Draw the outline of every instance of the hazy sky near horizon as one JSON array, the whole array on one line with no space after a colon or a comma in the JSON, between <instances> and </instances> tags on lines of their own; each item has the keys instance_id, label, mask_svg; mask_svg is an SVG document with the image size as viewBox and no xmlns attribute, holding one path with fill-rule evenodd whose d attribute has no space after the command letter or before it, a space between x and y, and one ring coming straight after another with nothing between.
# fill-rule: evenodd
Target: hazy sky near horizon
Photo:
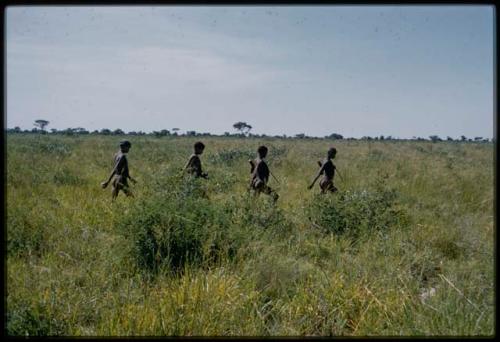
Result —
<instances>
[{"instance_id":1,"label":"hazy sky near horizon","mask_svg":"<svg viewBox=\"0 0 500 342\"><path fill-rule=\"evenodd\" d=\"M321 136L337 133L350 137L389 135L402 138L438 136L492 137L494 133L494 8L490 6L457 6L114 6L11 6L6 8L6 126L31 129L36 118L50 121L48 128L122 129L126 131L149 131L176 128L213 133L234 132L233 123L243 121L253 125L253 133Z\"/></svg>"}]
</instances>

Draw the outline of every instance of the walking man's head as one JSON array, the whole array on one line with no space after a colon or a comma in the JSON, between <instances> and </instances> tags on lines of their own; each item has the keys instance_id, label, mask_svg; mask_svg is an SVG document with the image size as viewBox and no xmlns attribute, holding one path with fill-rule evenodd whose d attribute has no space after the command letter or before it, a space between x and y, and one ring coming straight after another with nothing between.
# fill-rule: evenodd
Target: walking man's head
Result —
<instances>
[{"instance_id":1,"label":"walking man's head","mask_svg":"<svg viewBox=\"0 0 500 342\"><path fill-rule=\"evenodd\" d=\"M194 144L194 148L195 154L201 155L203 153L205 146L202 142L199 141Z\"/></svg>"},{"instance_id":2,"label":"walking man's head","mask_svg":"<svg viewBox=\"0 0 500 342\"><path fill-rule=\"evenodd\" d=\"M131 143L129 141L125 140L123 141L121 141L119 145L120 145L120 148L121 152L126 153L130 150L131 146Z\"/></svg>"},{"instance_id":3,"label":"walking man's head","mask_svg":"<svg viewBox=\"0 0 500 342\"><path fill-rule=\"evenodd\" d=\"M331 159L335 158L337 152L336 148L332 147L328 150L327 154L329 159Z\"/></svg>"},{"instance_id":4,"label":"walking man's head","mask_svg":"<svg viewBox=\"0 0 500 342\"><path fill-rule=\"evenodd\" d=\"M257 151L258 151L258 154L260 158L265 158L267 154L268 150L269 149L265 146L263 145L259 147Z\"/></svg>"}]
</instances>

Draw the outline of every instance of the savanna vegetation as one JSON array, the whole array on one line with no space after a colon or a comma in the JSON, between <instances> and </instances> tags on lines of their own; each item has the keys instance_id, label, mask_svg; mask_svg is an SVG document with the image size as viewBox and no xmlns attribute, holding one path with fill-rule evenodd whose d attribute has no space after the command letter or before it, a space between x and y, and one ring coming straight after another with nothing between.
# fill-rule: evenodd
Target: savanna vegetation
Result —
<instances>
[{"instance_id":1,"label":"savanna vegetation","mask_svg":"<svg viewBox=\"0 0 500 342\"><path fill-rule=\"evenodd\" d=\"M122 194L112 204L110 190L99 188L112 169L112 156L118 149L119 136L75 136L28 134L7 134L6 143L6 330L9 335L94 335L289 336L317 335L324 336L481 336L494 334L494 144L488 143L409 141L338 141L315 139L272 139L203 137L207 147L201 161L210 178L198 180L187 179L180 171L199 137L129 137L132 147L128 156L131 175L139 181L132 188L136 198L127 198ZM269 184L281 194L276 206L263 194L255 203L246 191L249 175L248 161L261 143L269 146L268 163L279 183L272 177ZM335 182L340 191L332 195L319 196L318 184L313 190L306 190L317 169L317 162L332 144L339 150L334 162L343 176Z\"/></svg>"}]
</instances>

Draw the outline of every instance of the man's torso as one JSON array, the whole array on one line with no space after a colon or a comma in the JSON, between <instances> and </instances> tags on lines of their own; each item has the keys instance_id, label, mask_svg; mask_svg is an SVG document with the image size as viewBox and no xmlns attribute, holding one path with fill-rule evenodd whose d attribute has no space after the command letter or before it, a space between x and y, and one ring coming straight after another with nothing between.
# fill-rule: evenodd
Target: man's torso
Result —
<instances>
[{"instance_id":1,"label":"man's torso","mask_svg":"<svg viewBox=\"0 0 500 342\"><path fill-rule=\"evenodd\" d=\"M201 161L198 155L194 154L190 157L190 161L188 167L189 172L192 173L196 174L197 176L201 176L202 172L201 165Z\"/></svg>"},{"instance_id":2,"label":"man's torso","mask_svg":"<svg viewBox=\"0 0 500 342\"><path fill-rule=\"evenodd\" d=\"M324 159L322 163L325 177L329 179L333 179L335 172L335 166L332 161L333 160L328 159Z\"/></svg>"},{"instance_id":3,"label":"man's torso","mask_svg":"<svg viewBox=\"0 0 500 342\"><path fill-rule=\"evenodd\" d=\"M269 177L270 172L266 162L264 160L260 159L255 159L254 161L255 167L254 174L253 172L252 179L258 179L262 181L267 182Z\"/></svg>"},{"instance_id":4,"label":"man's torso","mask_svg":"<svg viewBox=\"0 0 500 342\"><path fill-rule=\"evenodd\" d=\"M125 154L121 153L123 152L119 152L115 154L115 158L114 159L116 167L116 174L122 176L125 178L129 177L128 176L128 162Z\"/></svg>"}]
</instances>

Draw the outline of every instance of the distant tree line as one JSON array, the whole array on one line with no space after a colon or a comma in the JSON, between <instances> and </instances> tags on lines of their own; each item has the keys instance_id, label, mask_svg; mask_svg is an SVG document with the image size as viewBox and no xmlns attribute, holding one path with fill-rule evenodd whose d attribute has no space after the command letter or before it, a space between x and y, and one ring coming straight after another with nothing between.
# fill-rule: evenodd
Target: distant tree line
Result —
<instances>
[{"instance_id":1,"label":"distant tree line","mask_svg":"<svg viewBox=\"0 0 500 342\"><path fill-rule=\"evenodd\" d=\"M184 133L179 133L179 130L173 130L164 129L157 131L148 132L138 131L132 131L126 132L119 128L113 130L105 128L100 130L89 131L82 127L72 128L68 128L60 130L53 128L48 131L37 127L30 130L26 129L22 130L20 127L16 126L17 127L5 129L7 133L29 133L63 135L119 135L163 137L168 136L188 136L192 137L197 136L235 137L264 138L295 139L320 139L343 140L380 141L430 141L435 143L444 141L465 142L489 142L494 140L481 137L468 138L464 136L454 139L448 136L444 139L436 135L432 135L427 138L415 137L408 139L382 135L373 137L369 136L364 136L360 138L348 137L346 138L339 134L335 133L322 137L309 136L304 133L292 135L273 135L245 133L235 133L225 132L222 134L214 134L207 132L197 132L193 130L189 130Z\"/></svg>"},{"instance_id":2,"label":"distant tree line","mask_svg":"<svg viewBox=\"0 0 500 342\"><path fill-rule=\"evenodd\" d=\"M448 136L444 140L437 135L430 135L427 139L420 137L412 137L412 139L404 139L381 135L373 137L368 136L364 136L358 139L350 137L344 138L341 134L335 133L322 137L316 137L308 136L304 133L295 134L294 136L280 135L253 134L249 132L253 127L245 122L236 122L233 126L239 133L235 133L225 132L221 135L213 134L207 132L201 133L193 130L189 130L184 133L179 133L181 128L163 129L147 133L142 131L134 131L126 132L118 128L113 130L106 128L98 130L89 131L82 127L70 128L59 130L52 128L49 132L44 128L49 125L49 121L40 119L34 122L34 128L30 130L22 130L19 126L5 129L9 133L27 133L48 134L71 135L115 135L148 136L160 137L171 136L187 136L191 137L200 136L238 137L261 138L298 139L320 139L343 140L380 141L430 141L434 143L443 141L466 142L487 142L495 140L481 137L468 138L463 135L456 139Z\"/></svg>"}]
</instances>

